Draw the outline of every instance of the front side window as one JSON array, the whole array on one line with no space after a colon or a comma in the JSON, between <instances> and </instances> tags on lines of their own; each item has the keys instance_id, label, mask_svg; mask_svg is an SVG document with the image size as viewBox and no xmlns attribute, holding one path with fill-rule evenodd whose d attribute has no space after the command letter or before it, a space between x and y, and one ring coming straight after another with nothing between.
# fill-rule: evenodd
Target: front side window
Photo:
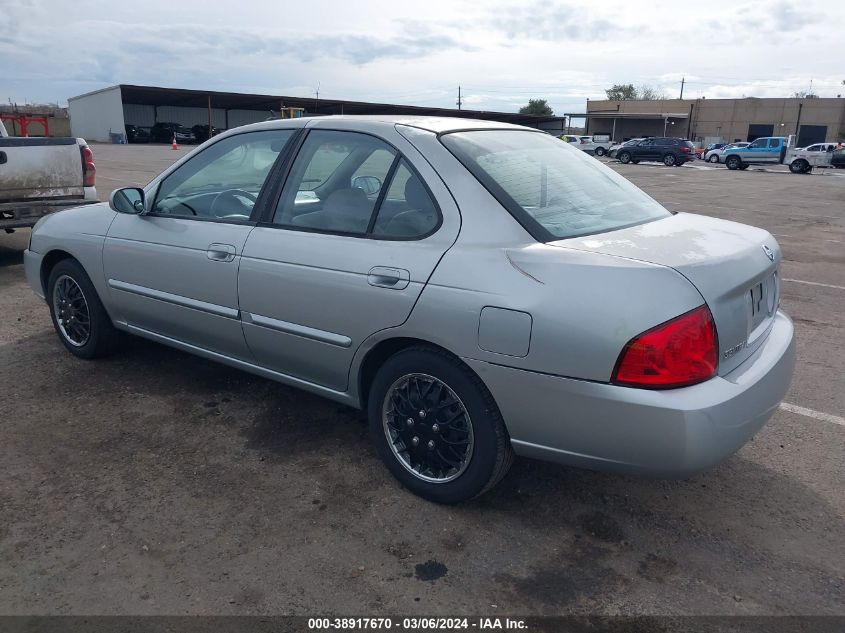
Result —
<instances>
[{"instance_id":1,"label":"front side window","mask_svg":"<svg viewBox=\"0 0 845 633\"><path fill-rule=\"evenodd\" d=\"M749 145L749 148L762 148L766 147L767 139L758 139L754 141Z\"/></svg>"},{"instance_id":2,"label":"front side window","mask_svg":"<svg viewBox=\"0 0 845 633\"><path fill-rule=\"evenodd\" d=\"M440 140L463 164L536 239L543 241L580 236L614 230L670 216L670 212L627 180L584 153L561 144L547 134L525 131L480 130L444 134Z\"/></svg>"},{"instance_id":3,"label":"front side window","mask_svg":"<svg viewBox=\"0 0 845 633\"><path fill-rule=\"evenodd\" d=\"M325 130L311 130L303 144L292 168L274 216L274 224L300 229L360 236L365 235L395 238L418 238L431 233L439 224L439 211L419 177L393 147L378 138L363 133Z\"/></svg>"},{"instance_id":4,"label":"front side window","mask_svg":"<svg viewBox=\"0 0 845 633\"><path fill-rule=\"evenodd\" d=\"M215 143L167 176L159 186L152 210L153 214L201 219L212 219L238 221L248 220L258 196L275 161L293 134L295 130L270 130L234 135Z\"/></svg>"}]
</instances>

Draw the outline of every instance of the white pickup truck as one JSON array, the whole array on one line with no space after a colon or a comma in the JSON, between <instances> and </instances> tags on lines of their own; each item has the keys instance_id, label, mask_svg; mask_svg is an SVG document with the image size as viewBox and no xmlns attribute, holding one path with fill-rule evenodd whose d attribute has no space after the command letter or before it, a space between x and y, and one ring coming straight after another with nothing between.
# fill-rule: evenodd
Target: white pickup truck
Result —
<instances>
[{"instance_id":1,"label":"white pickup truck","mask_svg":"<svg viewBox=\"0 0 845 633\"><path fill-rule=\"evenodd\" d=\"M92 153L85 140L76 138L9 137L4 125L0 121L0 228L10 232L17 228L33 226L40 217L64 208L98 202L95 184L96 171Z\"/></svg>"}]
</instances>

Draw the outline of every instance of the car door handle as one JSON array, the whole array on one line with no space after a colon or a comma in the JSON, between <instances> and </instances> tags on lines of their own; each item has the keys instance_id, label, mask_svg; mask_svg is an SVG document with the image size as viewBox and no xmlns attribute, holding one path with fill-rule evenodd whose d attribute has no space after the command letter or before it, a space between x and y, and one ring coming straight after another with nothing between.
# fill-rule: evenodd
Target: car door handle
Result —
<instances>
[{"instance_id":1,"label":"car door handle","mask_svg":"<svg viewBox=\"0 0 845 633\"><path fill-rule=\"evenodd\" d=\"M234 245L215 243L209 245L207 252L207 258L213 261L228 262L233 261L236 253Z\"/></svg>"},{"instance_id":2,"label":"car door handle","mask_svg":"<svg viewBox=\"0 0 845 633\"><path fill-rule=\"evenodd\" d=\"M369 284L373 286L394 289L404 289L409 285L410 275L409 271L397 268L376 266L369 271L367 279Z\"/></svg>"}]
</instances>

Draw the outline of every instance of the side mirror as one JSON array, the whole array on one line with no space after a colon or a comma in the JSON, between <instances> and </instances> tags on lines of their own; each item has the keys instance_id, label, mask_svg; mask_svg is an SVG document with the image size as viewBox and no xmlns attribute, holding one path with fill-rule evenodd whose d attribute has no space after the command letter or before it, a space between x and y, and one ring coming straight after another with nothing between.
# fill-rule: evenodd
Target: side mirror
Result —
<instances>
[{"instance_id":1,"label":"side mirror","mask_svg":"<svg viewBox=\"0 0 845 633\"><path fill-rule=\"evenodd\" d=\"M114 191L110 194L109 203L110 208L116 212L128 214L143 214L145 211L145 200L144 191L139 188L122 188Z\"/></svg>"},{"instance_id":2,"label":"side mirror","mask_svg":"<svg viewBox=\"0 0 845 633\"><path fill-rule=\"evenodd\" d=\"M352 188L357 188L363 190L366 195L372 195L377 193L381 190L382 184L379 178L372 176L358 176L351 181Z\"/></svg>"}]
</instances>

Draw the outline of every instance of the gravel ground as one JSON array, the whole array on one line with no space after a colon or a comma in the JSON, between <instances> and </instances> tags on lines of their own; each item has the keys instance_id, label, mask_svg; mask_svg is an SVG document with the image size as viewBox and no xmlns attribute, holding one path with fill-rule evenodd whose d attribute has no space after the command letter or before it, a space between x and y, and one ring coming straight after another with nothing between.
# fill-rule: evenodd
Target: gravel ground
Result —
<instances>
[{"instance_id":1,"label":"gravel ground","mask_svg":"<svg viewBox=\"0 0 845 633\"><path fill-rule=\"evenodd\" d=\"M29 232L0 236L0 425L0 508L0 614L571 614L845 614L845 426L783 410L736 456L704 475L685 481L646 480L573 469L522 459L497 488L479 500L457 507L436 507L401 490L374 454L361 413L274 383L141 340L106 361L84 362L67 355L54 335L46 308L25 285L21 261ZM843 311L845 300L845 178L831 173L803 176L765 171L732 172L699 164L676 169L644 164L614 167L667 206L760 225L778 236L785 254L783 307L796 321L799 363L787 403L836 416L845 416ZM101 146L95 146L101 197L113 186L143 183L181 154L163 146Z\"/></svg>"}]
</instances>

